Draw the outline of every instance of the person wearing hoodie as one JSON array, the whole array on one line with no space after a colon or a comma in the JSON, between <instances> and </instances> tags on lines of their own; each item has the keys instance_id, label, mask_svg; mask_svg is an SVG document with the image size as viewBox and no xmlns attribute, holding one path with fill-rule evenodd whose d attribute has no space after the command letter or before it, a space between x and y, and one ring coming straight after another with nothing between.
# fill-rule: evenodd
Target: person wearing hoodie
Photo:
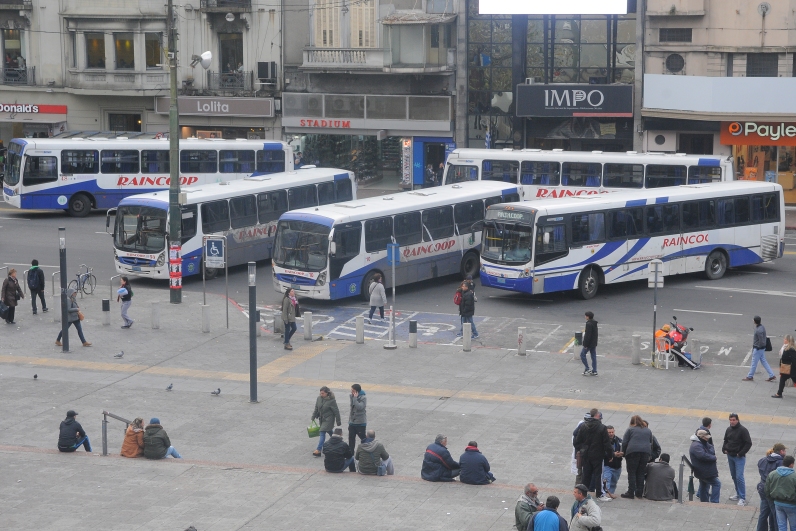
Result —
<instances>
[{"instance_id":1,"label":"person wearing hoodie","mask_svg":"<svg viewBox=\"0 0 796 531\"><path fill-rule=\"evenodd\" d=\"M518 499L515 508L515 528L519 531L525 531L535 512L543 510L545 506L540 502L538 489L534 484L530 483L525 486L523 494Z\"/></svg>"},{"instance_id":2,"label":"person wearing hoodie","mask_svg":"<svg viewBox=\"0 0 796 531\"><path fill-rule=\"evenodd\" d=\"M343 472L354 464L353 452L349 446L343 439L343 432L342 428L335 428L333 434L323 445L324 463L324 467L326 471L336 473Z\"/></svg>"},{"instance_id":3,"label":"person wearing hoodie","mask_svg":"<svg viewBox=\"0 0 796 531\"><path fill-rule=\"evenodd\" d=\"M701 502L719 503L721 484L718 477L717 460L714 446L708 443L709 434L704 430L698 430L696 435L691 436L691 444L689 452L693 475L699 480L699 488L697 494Z\"/></svg>"},{"instance_id":4,"label":"person wearing hoodie","mask_svg":"<svg viewBox=\"0 0 796 531\"><path fill-rule=\"evenodd\" d=\"M765 493L765 485L769 474L781 466L787 450L783 444L777 443L768 451L765 457L761 458L758 462L758 469L761 481L757 485L757 490L761 500L757 531L778 531L776 512L773 500L769 499Z\"/></svg>"},{"instance_id":5,"label":"person wearing hoodie","mask_svg":"<svg viewBox=\"0 0 796 531\"><path fill-rule=\"evenodd\" d=\"M747 429L740 424L737 413L731 413L729 417L730 426L726 429L722 448L722 452L727 455L728 462L736 493L728 499L734 501L738 501L737 505L742 506L746 505L746 495L744 473L746 455L752 446L751 438Z\"/></svg>"},{"instance_id":6,"label":"person wearing hoodie","mask_svg":"<svg viewBox=\"0 0 796 531\"><path fill-rule=\"evenodd\" d=\"M598 497L602 497L602 485L601 478L603 461L605 457L611 453L611 445L608 431L601 421L602 416L596 408L590 411L590 417L580 426L573 442L575 448L581 455L582 471L582 484L585 484L590 492L596 492Z\"/></svg>"},{"instance_id":7,"label":"person wearing hoodie","mask_svg":"<svg viewBox=\"0 0 796 531\"><path fill-rule=\"evenodd\" d=\"M595 319L592 311L585 312L586 324L582 341L581 360L585 367L583 374L585 376L598 376L596 361L596 348L598 344L598 323ZM592 368L590 371L586 355L588 351L591 354Z\"/></svg>"},{"instance_id":8,"label":"person wearing hoodie","mask_svg":"<svg viewBox=\"0 0 796 531\"><path fill-rule=\"evenodd\" d=\"M575 500L571 509L570 531L588 531L601 526L601 511L599 507L588 493L586 485L579 484L574 487L573 493Z\"/></svg>"},{"instance_id":9,"label":"person wearing hoodie","mask_svg":"<svg viewBox=\"0 0 796 531\"><path fill-rule=\"evenodd\" d=\"M544 508L533 515L528 524L527 531L568 531L569 529L566 521L562 516L558 514L557 510L560 504L560 500L555 496L548 496L545 503Z\"/></svg>"},{"instance_id":10,"label":"person wearing hoodie","mask_svg":"<svg viewBox=\"0 0 796 531\"><path fill-rule=\"evenodd\" d=\"M357 435L362 442L366 437L366 427L367 423L366 408L367 399L366 394L362 389L360 385L355 383L351 386L350 397L350 411L348 431L349 440L348 444L351 449L355 448ZM349 468L352 473L356 471L354 464Z\"/></svg>"},{"instance_id":11,"label":"person wearing hoodie","mask_svg":"<svg viewBox=\"0 0 796 531\"><path fill-rule=\"evenodd\" d=\"M89 347L93 345L86 341L82 330L82 326L80 318L80 310L76 299L77 291L71 288L67 290L68 304L67 303L68 311L67 318L68 322L68 326L74 325L78 333L78 335L84 347ZM61 340L62 338L62 329L58 334L55 344L58 346L62 346Z\"/></svg>"},{"instance_id":12,"label":"person wearing hoodie","mask_svg":"<svg viewBox=\"0 0 796 531\"><path fill-rule=\"evenodd\" d=\"M66 419L60 423L59 430L59 437L57 445L60 452L74 452L82 445L87 453L92 451L89 438L82 426L75 417L79 414L73 410L69 410L66 415Z\"/></svg>"},{"instance_id":13,"label":"person wearing hoodie","mask_svg":"<svg viewBox=\"0 0 796 531\"><path fill-rule=\"evenodd\" d=\"M334 425L341 426L341 419L338 406L333 392L326 385L320 388L319 396L316 399L315 407L311 421L312 422L316 419L320 419L320 431L319 442L312 456L319 457L327 435L331 436Z\"/></svg>"},{"instance_id":14,"label":"person wearing hoodie","mask_svg":"<svg viewBox=\"0 0 796 531\"><path fill-rule=\"evenodd\" d=\"M470 441L464 452L460 457L459 462L461 469L459 478L462 483L474 485L486 485L490 484L496 480L495 476L490 472L490 466L486 457L480 452L476 441Z\"/></svg>"},{"instance_id":15,"label":"person wearing hoodie","mask_svg":"<svg viewBox=\"0 0 796 531\"><path fill-rule=\"evenodd\" d=\"M447 437L441 434L437 434L434 442L427 447L424 456L421 471L421 478L426 481L437 482L439 481L446 482L454 481L461 471L459 463L454 460L447 448Z\"/></svg>"},{"instance_id":16,"label":"person wearing hoodie","mask_svg":"<svg viewBox=\"0 0 796 531\"><path fill-rule=\"evenodd\" d=\"M126 431L120 454L121 456L129 458L136 458L142 456L144 453L144 434L143 419L138 416L128 427Z\"/></svg>"},{"instance_id":17,"label":"person wearing hoodie","mask_svg":"<svg viewBox=\"0 0 796 531\"><path fill-rule=\"evenodd\" d=\"M31 267L28 272L27 282L31 293L32 311L33 315L37 315L37 297L41 300L42 310L44 313L48 312L44 291L45 287L45 274L39 266L38 260L34 259L31 263Z\"/></svg>"},{"instance_id":18,"label":"person wearing hoodie","mask_svg":"<svg viewBox=\"0 0 796 531\"><path fill-rule=\"evenodd\" d=\"M144 456L148 459L162 459L170 455L174 458L183 458L172 445L166 432L163 428L158 418L151 418L149 425L146 426L144 436Z\"/></svg>"},{"instance_id":19,"label":"person wearing hoodie","mask_svg":"<svg viewBox=\"0 0 796 531\"><path fill-rule=\"evenodd\" d=\"M780 531L796 528L796 475L794 475L794 463L795 461L793 456L785 456L782 461L782 465L776 468L766 479L764 491L765 495L769 500L773 500L776 512L777 523Z\"/></svg>"},{"instance_id":20,"label":"person wearing hoodie","mask_svg":"<svg viewBox=\"0 0 796 531\"><path fill-rule=\"evenodd\" d=\"M638 415L631 416L630 425L622 439L622 452L625 457L628 477L628 491L619 495L623 498L631 499L643 497L646 468L652 454L653 436L645 421Z\"/></svg>"},{"instance_id":21,"label":"person wearing hoodie","mask_svg":"<svg viewBox=\"0 0 796 531\"><path fill-rule=\"evenodd\" d=\"M359 473L365 475L377 475L378 467L383 463L386 467L386 475L394 475L394 467L392 459L387 452L383 444L375 439L376 434L374 430L366 430L366 437L357 448L355 455L356 467Z\"/></svg>"}]
</instances>

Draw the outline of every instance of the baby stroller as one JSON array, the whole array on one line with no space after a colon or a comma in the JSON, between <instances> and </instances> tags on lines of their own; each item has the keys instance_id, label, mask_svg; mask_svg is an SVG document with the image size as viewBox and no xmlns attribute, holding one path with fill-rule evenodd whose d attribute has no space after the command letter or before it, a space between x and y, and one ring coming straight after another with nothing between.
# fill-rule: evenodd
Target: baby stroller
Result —
<instances>
[{"instance_id":1,"label":"baby stroller","mask_svg":"<svg viewBox=\"0 0 796 531\"><path fill-rule=\"evenodd\" d=\"M687 351L688 344L687 339L690 331L695 330L692 328L688 328L677 323L677 318L673 315L673 322L664 326L655 333L656 348L659 358L663 357L669 362L677 361L679 367L689 367L695 370L701 367L702 356L701 353L693 354Z\"/></svg>"}]
</instances>

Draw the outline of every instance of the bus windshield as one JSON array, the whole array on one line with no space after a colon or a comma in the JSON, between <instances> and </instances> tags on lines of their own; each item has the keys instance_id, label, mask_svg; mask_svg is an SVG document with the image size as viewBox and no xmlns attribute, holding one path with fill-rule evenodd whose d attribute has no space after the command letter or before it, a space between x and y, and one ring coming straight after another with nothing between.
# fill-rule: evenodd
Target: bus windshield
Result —
<instances>
[{"instance_id":1,"label":"bus windshield","mask_svg":"<svg viewBox=\"0 0 796 531\"><path fill-rule=\"evenodd\" d=\"M484 228L482 257L494 263L507 264L525 264L531 261L532 243L532 227L516 224L487 221Z\"/></svg>"},{"instance_id":2,"label":"bus windshield","mask_svg":"<svg viewBox=\"0 0 796 531\"><path fill-rule=\"evenodd\" d=\"M130 205L119 206L117 213L114 240L115 247L126 252L135 252L153 254L161 251L165 248L166 238L166 224L167 214L165 210L146 206Z\"/></svg>"},{"instance_id":3,"label":"bus windshield","mask_svg":"<svg viewBox=\"0 0 796 531\"><path fill-rule=\"evenodd\" d=\"M7 151L7 161L4 182L10 186L14 186L18 184L20 180L21 168L21 163L23 147L17 143L11 142Z\"/></svg>"},{"instance_id":4,"label":"bus windshield","mask_svg":"<svg viewBox=\"0 0 796 531\"><path fill-rule=\"evenodd\" d=\"M281 267L306 271L319 272L326 268L328 251L328 238L330 231L330 227L315 223L295 220L283 220L279 222L275 247L274 263Z\"/></svg>"}]
</instances>

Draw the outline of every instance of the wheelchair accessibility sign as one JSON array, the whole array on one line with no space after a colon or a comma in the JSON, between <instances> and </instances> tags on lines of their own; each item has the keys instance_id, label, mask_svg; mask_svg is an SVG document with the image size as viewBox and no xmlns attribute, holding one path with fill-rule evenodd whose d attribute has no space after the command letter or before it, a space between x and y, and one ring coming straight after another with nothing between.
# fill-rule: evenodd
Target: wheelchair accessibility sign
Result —
<instances>
[{"instance_id":1,"label":"wheelchair accessibility sign","mask_svg":"<svg viewBox=\"0 0 796 531\"><path fill-rule=\"evenodd\" d=\"M206 238L204 246L205 264L206 268L225 268L225 239L221 238Z\"/></svg>"}]
</instances>

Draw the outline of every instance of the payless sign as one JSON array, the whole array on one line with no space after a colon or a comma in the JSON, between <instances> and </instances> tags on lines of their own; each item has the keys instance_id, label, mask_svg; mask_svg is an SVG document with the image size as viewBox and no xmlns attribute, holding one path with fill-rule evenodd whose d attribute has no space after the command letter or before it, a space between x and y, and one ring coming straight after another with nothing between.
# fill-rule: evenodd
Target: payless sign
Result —
<instances>
[{"instance_id":1,"label":"payless sign","mask_svg":"<svg viewBox=\"0 0 796 531\"><path fill-rule=\"evenodd\" d=\"M521 117L633 117L633 85L545 84L522 84L517 86L517 95L516 116Z\"/></svg>"},{"instance_id":2,"label":"payless sign","mask_svg":"<svg viewBox=\"0 0 796 531\"><path fill-rule=\"evenodd\" d=\"M724 145L733 145L744 144L763 145L796 146L796 123L743 122L722 122L720 136L720 142Z\"/></svg>"}]
</instances>

